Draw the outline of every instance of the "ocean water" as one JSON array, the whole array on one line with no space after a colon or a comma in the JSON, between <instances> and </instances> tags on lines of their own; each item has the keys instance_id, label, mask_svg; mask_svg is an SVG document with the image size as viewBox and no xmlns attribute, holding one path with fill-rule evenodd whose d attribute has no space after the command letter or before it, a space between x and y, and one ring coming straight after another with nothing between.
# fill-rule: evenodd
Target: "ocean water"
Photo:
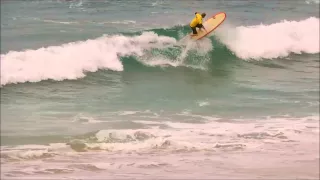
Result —
<instances>
[{"instance_id":1,"label":"ocean water","mask_svg":"<svg viewBox=\"0 0 320 180\"><path fill-rule=\"evenodd\" d=\"M8 1L2 0L1 5L1 179L126 179L130 178L147 179L184 179L188 178L213 179L272 179L319 178L319 0L254 0L143 0L42 0ZM206 12L209 17L221 11L226 12L227 18L221 26L208 37L196 42L181 39L191 31L188 25L196 11Z\"/></svg>"}]
</instances>

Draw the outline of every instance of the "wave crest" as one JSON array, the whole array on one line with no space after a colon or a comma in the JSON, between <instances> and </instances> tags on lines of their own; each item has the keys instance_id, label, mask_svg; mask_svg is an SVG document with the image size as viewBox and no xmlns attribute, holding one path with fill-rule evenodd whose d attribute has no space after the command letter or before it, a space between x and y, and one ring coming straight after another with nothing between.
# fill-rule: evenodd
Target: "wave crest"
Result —
<instances>
[{"instance_id":1,"label":"wave crest","mask_svg":"<svg viewBox=\"0 0 320 180\"><path fill-rule=\"evenodd\" d=\"M41 48L36 50L27 50L19 52L13 51L1 55L1 85L4 85L12 83L31 82L35 82L52 79L52 80L61 81L67 79L76 79L84 77L86 72L94 72L100 69L107 69L115 71L123 71L123 66L120 60L121 56L135 55L140 56L144 54L144 51L153 48L162 48L176 43L176 39L165 36L159 36L152 32L146 32L141 35L132 37L120 35L102 37L94 40L89 40L81 42L75 42L66 44L59 46L53 46L45 48Z\"/></svg>"},{"instance_id":2,"label":"wave crest","mask_svg":"<svg viewBox=\"0 0 320 180\"><path fill-rule=\"evenodd\" d=\"M13 51L1 55L1 86L14 83L37 82L50 79L57 81L78 79L85 77L85 72L95 72L101 69L106 69L114 71L123 71L123 64L119 58L126 56L138 56L142 64L149 66L185 66L193 68L207 69L206 64L212 60L211 53L214 53L214 57L224 58L232 53L239 58L246 60L253 59L257 60L262 59L269 59L285 57L292 53L300 54L303 53L319 53L319 18L311 17L307 19L299 21L284 21L268 25L246 26L241 26L234 28L229 27L225 24L213 34L221 43L224 48L214 47L215 39L206 38L200 41L194 42L180 40L178 43L175 38L167 36L171 32L164 31L162 37L154 32L145 32L140 35L134 36L117 35L109 36L104 36L97 39L70 43L59 46L52 46L35 50ZM173 28L176 32L181 30Z\"/></svg>"},{"instance_id":3,"label":"wave crest","mask_svg":"<svg viewBox=\"0 0 320 180\"><path fill-rule=\"evenodd\" d=\"M302 53L319 53L319 18L311 17L301 21L289 21L285 20L281 22L268 25L261 24L254 26L241 26L234 28L226 28L217 32L220 40L224 44L238 57L242 59L263 59L261 58L269 59L282 57L286 57L291 53L301 54Z\"/></svg>"}]
</instances>

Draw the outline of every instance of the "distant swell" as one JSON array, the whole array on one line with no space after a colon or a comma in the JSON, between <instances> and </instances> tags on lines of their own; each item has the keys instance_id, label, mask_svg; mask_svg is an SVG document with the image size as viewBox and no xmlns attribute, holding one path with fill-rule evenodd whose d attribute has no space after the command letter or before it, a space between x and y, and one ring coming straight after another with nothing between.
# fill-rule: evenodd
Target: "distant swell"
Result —
<instances>
[{"instance_id":1,"label":"distant swell","mask_svg":"<svg viewBox=\"0 0 320 180\"><path fill-rule=\"evenodd\" d=\"M126 56L139 56L141 61L148 66L168 65L173 66L185 65L189 67L196 67L198 64L186 64L185 59L200 58L194 56L197 53L189 52L194 51L202 55L200 59L209 59L203 55L209 52L216 57L223 58L226 56L230 56L230 52L241 59L269 59L285 57L292 53L319 53L319 18L311 17L301 21L284 21L270 25L242 26L233 28L228 27L226 23L213 34L221 43L229 49L229 53L220 47L213 47L215 43L208 39L194 43L187 42L183 45L179 44L169 30L160 29L162 36L152 32L145 32L140 35L134 36L116 35L110 36L106 36L96 39L71 43L32 50L27 50L19 52L13 51L1 55L1 86L14 83L37 82L44 80L53 80L58 81L82 78L85 76L85 72L95 72L101 69L106 69L114 71L123 71L123 65L120 58ZM173 29L177 34L181 33L181 26ZM185 35L190 31L186 29L182 33ZM151 50L157 48L156 52ZM203 62L199 63L203 66Z\"/></svg>"}]
</instances>

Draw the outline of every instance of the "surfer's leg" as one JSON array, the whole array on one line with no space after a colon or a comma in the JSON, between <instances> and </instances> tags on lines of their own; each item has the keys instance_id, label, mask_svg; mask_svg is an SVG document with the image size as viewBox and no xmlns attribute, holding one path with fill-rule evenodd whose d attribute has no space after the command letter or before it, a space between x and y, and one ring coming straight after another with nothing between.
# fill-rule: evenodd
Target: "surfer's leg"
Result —
<instances>
[{"instance_id":1,"label":"surfer's leg","mask_svg":"<svg viewBox=\"0 0 320 180\"><path fill-rule=\"evenodd\" d=\"M193 35L197 35L196 27L189 27L192 29L193 33Z\"/></svg>"}]
</instances>

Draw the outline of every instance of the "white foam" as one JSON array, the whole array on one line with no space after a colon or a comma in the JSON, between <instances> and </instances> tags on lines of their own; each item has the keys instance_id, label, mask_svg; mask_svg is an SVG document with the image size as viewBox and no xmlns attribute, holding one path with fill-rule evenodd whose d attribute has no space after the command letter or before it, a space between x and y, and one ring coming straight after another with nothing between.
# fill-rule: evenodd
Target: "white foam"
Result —
<instances>
[{"instance_id":1,"label":"white foam","mask_svg":"<svg viewBox=\"0 0 320 180\"><path fill-rule=\"evenodd\" d=\"M248 169L247 175L253 170L259 171L265 176L265 171L261 171L261 164L263 165L262 169L272 170L270 175L279 173L279 169L292 174L292 165L301 162L311 162L307 164L297 164L297 169L305 166L312 170L306 172L303 168L302 173L316 172L318 168L317 163L319 159L319 115L315 114L314 116L296 118L288 116L282 117L270 117L266 119L238 120L243 123L235 123L233 119L228 122L214 121L203 124L195 124L176 122L161 122L170 126L164 129L116 130L102 130L95 134L98 141L81 141L80 145L69 148L64 144L51 144L47 146L27 146L12 148L1 148L2 171L4 176L14 175L25 178L29 175L34 179L38 175L51 177L51 179L66 176L70 178L73 174L77 179L90 176L101 175L100 180L118 173L120 168L127 173L123 178L138 174L142 168L146 168L154 178L156 173L163 174L168 173L167 169L181 167L181 171L176 169L172 172L181 172L191 176L186 171L197 168L203 174L208 176L208 172L212 172L212 167L219 166L216 172L224 168L225 178L237 168ZM203 116L203 118L214 119L214 117ZM193 114L193 117L201 117L202 115ZM146 177L145 173L140 176Z\"/></svg>"},{"instance_id":2,"label":"white foam","mask_svg":"<svg viewBox=\"0 0 320 180\"><path fill-rule=\"evenodd\" d=\"M43 20L43 22L53 23L64 24L78 24L78 22L73 22L63 21L49 20Z\"/></svg>"},{"instance_id":3,"label":"white foam","mask_svg":"<svg viewBox=\"0 0 320 180\"><path fill-rule=\"evenodd\" d=\"M152 125L156 125L163 124L161 122L151 121L135 120L137 121L132 121L134 122L143 124Z\"/></svg>"},{"instance_id":4,"label":"white foam","mask_svg":"<svg viewBox=\"0 0 320 180\"><path fill-rule=\"evenodd\" d=\"M319 53L319 18L311 17L307 19L299 21L290 21L284 20L280 22L268 25L262 24L254 26L241 26L234 28L224 26L222 30L217 31L217 34L222 43L224 43L237 57L244 59L258 59L265 58L269 59L288 56L291 53Z\"/></svg>"},{"instance_id":5,"label":"white foam","mask_svg":"<svg viewBox=\"0 0 320 180\"><path fill-rule=\"evenodd\" d=\"M119 115L124 115L122 116L127 115L132 115L140 112L138 111L122 111L117 114Z\"/></svg>"},{"instance_id":6,"label":"white foam","mask_svg":"<svg viewBox=\"0 0 320 180\"><path fill-rule=\"evenodd\" d=\"M190 40L187 36L179 41L180 45L185 46L185 48L182 54L181 53L182 58L185 57L185 53L186 53L191 50L195 50L201 54L203 54L204 55L213 50L212 41L208 38L204 38L200 40L196 41L192 40Z\"/></svg>"},{"instance_id":7,"label":"white foam","mask_svg":"<svg viewBox=\"0 0 320 180\"><path fill-rule=\"evenodd\" d=\"M196 103L201 107L204 106L206 106L210 105L210 103L206 101L200 101Z\"/></svg>"},{"instance_id":8,"label":"white foam","mask_svg":"<svg viewBox=\"0 0 320 180\"><path fill-rule=\"evenodd\" d=\"M119 58L122 56L135 55L142 56L145 50L153 48L162 48L176 43L176 39L164 36L158 36L157 34L150 32L146 32L141 35L132 37L128 37L120 35L102 37L94 40L89 40L81 42L76 42L60 45L62 46L53 46L45 48L41 48L36 50L27 50L19 52L15 51L8 52L7 54L1 54L1 85L4 85L12 83L33 82L37 82L44 80L52 79L58 81L69 79L76 79L84 77L86 72L94 72L100 69L107 69L115 71L123 71L123 66Z\"/></svg>"},{"instance_id":9,"label":"white foam","mask_svg":"<svg viewBox=\"0 0 320 180\"><path fill-rule=\"evenodd\" d=\"M203 38L202 40L196 41L191 40L187 37L180 40L179 41L175 46L182 50L178 54L174 54L172 55L174 58L162 55L156 54L158 55L152 55L149 57L143 59L142 63L146 65L153 66L157 66L164 67L169 66L176 67L180 66L189 67L195 69L199 69L206 70L206 63L210 61L210 57L209 59L208 54L213 49L212 42L209 38ZM201 58L191 58L192 60L187 62L186 59L187 60L189 55L196 55L194 54L202 56Z\"/></svg>"},{"instance_id":10,"label":"white foam","mask_svg":"<svg viewBox=\"0 0 320 180\"><path fill-rule=\"evenodd\" d=\"M282 135L286 139L298 141L302 143L317 143L318 139L312 138L319 133L317 130L312 131L306 128L307 123L302 123L300 118L298 121L293 121L289 119L277 118L271 120L276 124L261 122L249 123L245 122L240 124L227 122L214 122L203 124L176 123L170 122L165 123L173 129L162 130L160 129L123 130L99 131L96 135L100 143L86 143L89 148L113 151L118 151L127 152L138 151L140 152L149 151L160 148L163 150L206 150L243 147L245 145L245 150L254 150L258 148L262 148L266 143L281 143L283 140ZM146 138L140 141L134 134L138 132L144 134ZM110 138L111 137L119 141L120 142L105 143L105 140ZM134 138L127 142L129 136ZM310 123L315 127L316 123ZM303 133L298 133L295 131L300 131Z\"/></svg>"},{"instance_id":11,"label":"white foam","mask_svg":"<svg viewBox=\"0 0 320 180\"><path fill-rule=\"evenodd\" d=\"M320 2L320 0L306 0L306 2L305 0L306 4L312 4L310 5L315 4L319 4Z\"/></svg>"},{"instance_id":12,"label":"white foam","mask_svg":"<svg viewBox=\"0 0 320 180\"><path fill-rule=\"evenodd\" d=\"M84 1L80 0L77 2L78 1L72 2L70 3L69 8L73 8L82 7L83 6L83 2Z\"/></svg>"},{"instance_id":13,"label":"white foam","mask_svg":"<svg viewBox=\"0 0 320 180\"><path fill-rule=\"evenodd\" d=\"M74 145L73 148L81 148L88 152L104 151L115 152L132 153L136 152L147 153L154 151L165 151L169 152L176 151L215 151L234 150L241 149L241 151L251 151L260 150L264 148L270 148L267 143L272 143L276 145L281 145L288 141L296 142L297 145L308 147L310 151L314 151L319 143L319 114L312 116L299 118L287 117L272 117L264 119L240 120L234 119L224 122L219 118L204 116L202 117L209 120L207 123L201 124L174 122L161 122L161 124L167 125L168 128L162 129L153 128L149 129L103 130L98 131L95 135L96 141L88 141L84 139L74 142L82 144L79 146ZM48 145L24 145L16 147L1 147L1 155L6 155L13 159L19 160L28 159L38 159L50 157L55 157L59 155L75 156L77 153L69 145L62 143L56 143ZM149 124L157 124L157 122L139 122ZM201 117L201 115L192 114L192 117Z\"/></svg>"},{"instance_id":14,"label":"white foam","mask_svg":"<svg viewBox=\"0 0 320 180\"><path fill-rule=\"evenodd\" d=\"M92 124L104 122L99 120L98 120L93 117L92 117L81 113L77 115L73 118L72 122L75 122L83 124Z\"/></svg>"},{"instance_id":15,"label":"white foam","mask_svg":"<svg viewBox=\"0 0 320 180\"><path fill-rule=\"evenodd\" d=\"M183 66L183 63L180 61L171 61L165 57L164 57L157 55L159 56L156 56L146 59L143 60L142 63L148 66L157 66L162 67L173 66L171 67Z\"/></svg>"},{"instance_id":16,"label":"white foam","mask_svg":"<svg viewBox=\"0 0 320 180\"><path fill-rule=\"evenodd\" d=\"M156 6L164 4L163 3L163 1L161 0L157 0L157 1L152 3L152 6Z\"/></svg>"}]
</instances>

